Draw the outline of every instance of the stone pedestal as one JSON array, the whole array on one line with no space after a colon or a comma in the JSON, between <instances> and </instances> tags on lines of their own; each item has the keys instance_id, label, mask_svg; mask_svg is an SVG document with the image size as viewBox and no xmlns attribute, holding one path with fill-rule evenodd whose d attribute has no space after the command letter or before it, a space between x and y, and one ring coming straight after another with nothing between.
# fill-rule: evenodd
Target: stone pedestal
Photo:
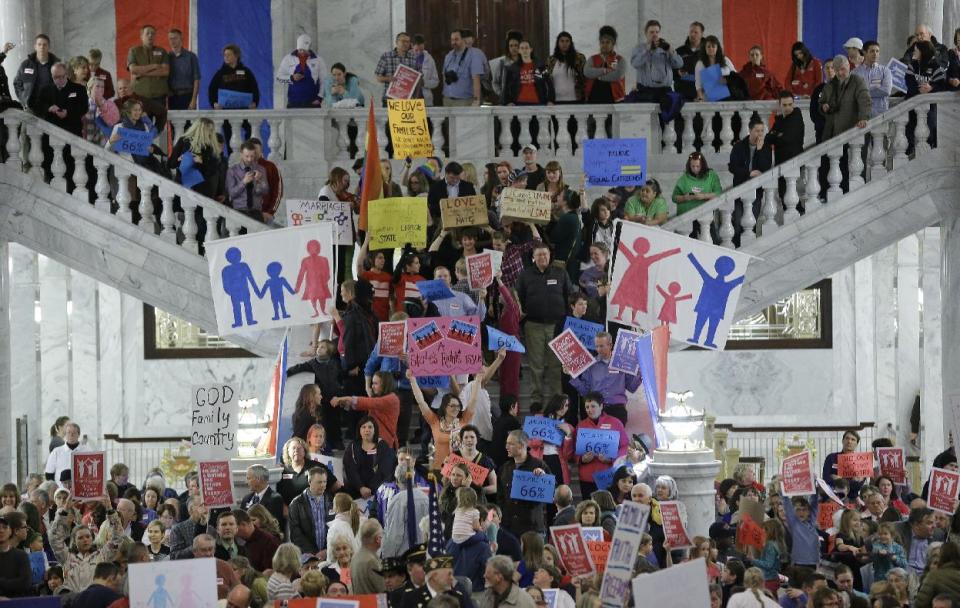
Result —
<instances>
[{"instance_id":1,"label":"stone pedestal","mask_svg":"<svg viewBox=\"0 0 960 608\"><path fill-rule=\"evenodd\" d=\"M680 499L684 503L687 513L687 530L690 536L699 535L707 536L710 525L714 522L715 506L715 498L714 480L722 464L716 458L713 451L708 449L684 452L676 452L657 449L653 452L653 460L650 464L651 471L657 476L668 475L676 480Z\"/></svg>"},{"instance_id":2,"label":"stone pedestal","mask_svg":"<svg viewBox=\"0 0 960 608\"><path fill-rule=\"evenodd\" d=\"M246 478L246 472L249 467L255 465L261 465L266 467L269 472L269 484L274 487L281 477L282 467L277 465L273 457L268 456L260 458L237 458L231 459L231 469L233 480L233 496L235 501L238 502L250 491Z\"/></svg>"}]
</instances>

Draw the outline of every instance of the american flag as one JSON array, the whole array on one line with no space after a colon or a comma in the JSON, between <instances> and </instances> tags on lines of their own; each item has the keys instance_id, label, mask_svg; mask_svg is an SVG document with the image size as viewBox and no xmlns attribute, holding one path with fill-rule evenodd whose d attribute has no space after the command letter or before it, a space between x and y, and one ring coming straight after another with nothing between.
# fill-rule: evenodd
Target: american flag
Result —
<instances>
[{"instance_id":1,"label":"american flag","mask_svg":"<svg viewBox=\"0 0 960 608\"><path fill-rule=\"evenodd\" d=\"M429 476L429 517L430 529L427 553L431 556L436 556L445 554L445 545L437 492L437 482L432 472Z\"/></svg>"}]
</instances>

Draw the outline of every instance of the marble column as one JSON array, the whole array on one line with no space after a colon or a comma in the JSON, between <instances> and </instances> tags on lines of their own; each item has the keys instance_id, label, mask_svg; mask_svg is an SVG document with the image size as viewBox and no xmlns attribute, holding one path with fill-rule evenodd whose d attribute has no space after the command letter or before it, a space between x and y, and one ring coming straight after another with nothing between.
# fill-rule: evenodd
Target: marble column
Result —
<instances>
[{"instance_id":1,"label":"marble column","mask_svg":"<svg viewBox=\"0 0 960 608\"><path fill-rule=\"evenodd\" d=\"M877 414L875 329L876 325L873 292L874 288L873 277L873 266L870 257L854 263L854 270L855 352L857 420L861 421L870 420L878 421ZM843 325L837 322L835 316L834 327L836 333L848 331Z\"/></svg>"},{"instance_id":2,"label":"marble column","mask_svg":"<svg viewBox=\"0 0 960 608\"><path fill-rule=\"evenodd\" d=\"M895 285L897 256L897 247L895 243L872 256L874 284L873 294L876 326L874 333L874 343L876 367L877 423L885 428L887 424L896 423L897 410L896 405L896 340L897 336L895 307L896 303L896 289Z\"/></svg>"},{"instance_id":3,"label":"marble column","mask_svg":"<svg viewBox=\"0 0 960 608\"><path fill-rule=\"evenodd\" d=\"M919 290L920 286L919 267L919 239L917 235L912 235L898 242L897 263L897 329L896 352L896 374L897 390L895 427L897 431L896 445L903 446L908 444L910 412L916 397L920 390L920 333Z\"/></svg>"},{"instance_id":4,"label":"marble column","mask_svg":"<svg viewBox=\"0 0 960 608\"><path fill-rule=\"evenodd\" d=\"M34 468L43 463L47 453L45 441L47 434L40 422L40 399L38 353L37 349L39 326L35 319L38 296L38 257L35 252L12 242L9 246L9 257L12 261L9 316L10 320L9 342L19 355L11 360L11 401L14 419L23 417L27 419L29 436L28 445L30 466Z\"/></svg>"},{"instance_id":5,"label":"marble column","mask_svg":"<svg viewBox=\"0 0 960 608\"><path fill-rule=\"evenodd\" d=\"M943 313L940 282L941 264L941 255L940 228L928 228L921 232L920 253L921 268L920 283L922 294L922 333L923 337L920 361L921 371L921 409L923 420L932 421L943 420L944 405L943 400L941 368L942 336L943 326L941 321ZM930 464L936 455L947 443L947 429L941 424L929 424L927 432L922 435L922 461Z\"/></svg>"},{"instance_id":6,"label":"marble column","mask_svg":"<svg viewBox=\"0 0 960 608\"><path fill-rule=\"evenodd\" d=\"M52 259L40 256L40 372L41 398L39 410L41 428L49 428L58 416L65 415L73 417L70 386L70 360L67 345L69 340L67 314L67 306L69 287L69 269ZM81 435L88 433L83 421L80 421Z\"/></svg>"},{"instance_id":7,"label":"marble column","mask_svg":"<svg viewBox=\"0 0 960 608\"><path fill-rule=\"evenodd\" d=\"M942 387L945 428L953 433L954 441L958 441L960 426L960 352L960 307L952 304L942 308L942 331L941 335L942 349ZM960 213L955 209L953 214L942 218L940 223L942 236L941 247L941 301L952 303L960 301ZM937 421L924 416L926 432L936 431Z\"/></svg>"},{"instance_id":8,"label":"marble column","mask_svg":"<svg viewBox=\"0 0 960 608\"><path fill-rule=\"evenodd\" d=\"M12 409L11 378L11 345L9 339L1 339L0 344L0 447L0 479L16 479L15 462L16 443L14 439L14 418ZM0 336L10 336L10 296L11 298L9 243L0 239Z\"/></svg>"},{"instance_id":9,"label":"marble column","mask_svg":"<svg viewBox=\"0 0 960 608\"><path fill-rule=\"evenodd\" d=\"M96 446L100 445L102 419L98 414L99 393L98 389L97 332L97 281L90 277L74 270L70 271L71 298L68 304L69 342L72 378L72 417L85 422L84 432Z\"/></svg>"},{"instance_id":10,"label":"marble column","mask_svg":"<svg viewBox=\"0 0 960 608\"><path fill-rule=\"evenodd\" d=\"M37 4L29 0L3 0L0 5L0 44L11 41L15 46L8 55L5 65L6 72L11 83L11 95L15 95L12 89L12 82L18 67L33 50L34 37L40 31Z\"/></svg>"}]
</instances>

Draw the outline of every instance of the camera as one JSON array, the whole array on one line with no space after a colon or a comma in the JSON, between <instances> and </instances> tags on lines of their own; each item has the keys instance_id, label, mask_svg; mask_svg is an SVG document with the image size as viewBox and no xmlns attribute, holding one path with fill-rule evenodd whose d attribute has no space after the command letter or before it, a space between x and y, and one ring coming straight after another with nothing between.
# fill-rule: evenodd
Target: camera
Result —
<instances>
[{"instance_id":1,"label":"camera","mask_svg":"<svg viewBox=\"0 0 960 608\"><path fill-rule=\"evenodd\" d=\"M456 71L452 70L447 70L449 71L444 72L444 78L445 84L449 85L454 83L458 81L459 77Z\"/></svg>"}]
</instances>

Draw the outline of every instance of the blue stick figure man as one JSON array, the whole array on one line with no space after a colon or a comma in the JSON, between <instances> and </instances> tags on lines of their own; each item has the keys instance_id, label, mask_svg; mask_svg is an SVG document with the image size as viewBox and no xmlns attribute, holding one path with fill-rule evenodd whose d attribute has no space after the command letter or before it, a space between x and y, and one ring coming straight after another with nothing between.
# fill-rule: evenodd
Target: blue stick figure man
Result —
<instances>
[{"instance_id":1,"label":"blue stick figure man","mask_svg":"<svg viewBox=\"0 0 960 608\"><path fill-rule=\"evenodd\" d=\"M165 588L165 575L156 575L155 580L156 588L151 594L147 601L148 608L174 608L174 601L170 594Z\"/></svg>"},{"instance_id":2,"label":"blue stick figure man","mask_svg":"<svg viewBox=\"0 0 960 608\"><path fill-rule=\"evenodd\" d=\"M265 282L261 290L257 290L257 297L262 299L269 290L271 300L273 305L274 314L271 320L278 321L282 312L282 317L285 319L290 317L285 308L284 288L292 295L296 293L287 280L281 276L282 266L280 262L270 262L266 269L267 273L270 278Z\"/></svg>"},{"instance_id":3,"label":"blue stick figure man","mask_svg":"<svg viewBox=\"0 0 960 608\"><path fill-rule=\"evenodd\" d=\"M691 252L687 257L701 276L703 285L694 309L697 315L693 337L687 340L691 344L699 344L700 334L705 324L709 323L706 339L704 346L716 348L714 341L716 331L721 321L724 317L730 292L744 282L745 274L726 282L725 277L732 273L736 265L734 260L728 256L720 256L715 263L716 277L711 276L702 266Z\"/></svg>"},{"instance_id":4,"label":"blue stick figure man","mask_svg":"<svg viewBox=\"0 0 960 608\"><path fill-rule=\"evenodd\" d=\"M232 327L237 328L244 324L241 315L241 308L244 308L246 325L256 325L257 321L253 319L249 286L253 288L254 294L259 291L248 264L241 261L242 254L239 248L231 247L225 252L225 257L229 264L222 269L222 283L224 291L231 297L234 320Z\"/></svg>"}]
</instances>

